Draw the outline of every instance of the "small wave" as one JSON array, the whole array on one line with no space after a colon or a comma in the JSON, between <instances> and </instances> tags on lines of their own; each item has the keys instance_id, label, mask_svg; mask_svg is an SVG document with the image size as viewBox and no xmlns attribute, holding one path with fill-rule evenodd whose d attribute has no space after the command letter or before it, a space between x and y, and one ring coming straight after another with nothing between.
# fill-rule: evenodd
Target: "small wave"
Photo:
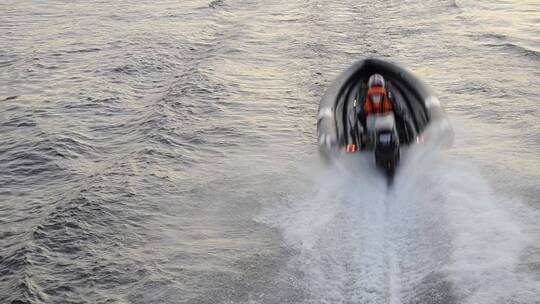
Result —
<instances>
[{"instance_id":1,"label":"small wave","mask_svg":"<svg viewBox=\"0 0 540 304\"><path fill-rule=\"evenodd\" d=\"M71 102L67 104L63 107L67 112L72 113L74 112L79 113L82 111L96 112L103 116L106 115L110 115L120 113L125 113L125 108L120 105L121 98L115 96L109 97L103 97L101 98L89 96L90 97L83 98L76 102Z\"/></svg>"},{"instance_id":2,"label":"small wave","mask_svg":"<svg viewBox=\"0 0 540 304\"><path fill-rule=\"evenodd\" d=\"M487 43L483 45L494 48L497 48L510 51L526 57L530 57L536 59L536 60L540 60L540 52L535 50L533 50L524 46L513 43Z\"/></svg>"},{"instance_id":3,"label":"small wave","mask_svg":"<svg viewBox=\"0 0 540 304\"><path fill-rule=\"evenodd\" d=\"M209 3L208 7L214 9L215 9L224 5L224 0L214 0L210 3Z\"/></svg>"},{"instance_id":4,"label":"small wave","mask_svg":"<svg viewBox=\"0 0 540 304\"><path fill-rule=\"evenodd\" d=\"M32 266L34 261L29 258L32 254L33 249L31 244L27 243L16 249L9 248L9 245L3 248L4 252L14 251L0 257L0 284L0 300L4 303L43 303L47 301L47 296L39 286L33 281L31 277L27 275L27 269Z\"/></svg>"},{"instance_id":5,"label":"small wave","mask_svg":"<svg viewBox=\"0 0 540 304\"><path fill-rule=\"evenodd\" d=\"M466 36L476 40L477 39L482 40L487 39L499 41L505 41L509 38L505 35L496 33L487 33L475 34L469 33L471 34L466 34Z\"/></svg>"},{"instance_id":6,"label":"small wave","mask_svg":"<svg viewBox=\"0 0 540 304\"><path fill-rule=\"evenodd\" d=\"M18 56L10 54L0 54L0 67L3 68L8 67L18 62L19 61Z\"/></svg>"},{"instance_id":7,"label":"small wave","mask_svg":"<svg viewBox=\"0 0 540 304\"><path fill-rule=\"evenodd\" d=\"M17 180L23 177L33 177L43 175L58 173L62 172L63 168L54 161L54 157L65 157L65 155L56 149L45 146L40 147L38 152L24 149L20 150L20 145L17 150L6 153L4 155L0 160L0 162L3 166L3 171L0 175L6 178L12 177L16 177Z\"/></svg>"},{"instance_id":8,"label":"small wave","mask_svg":"<svg viewBox=\"0 0 540 304\"><path fill-rule=\"evenodd\" d=\"M126 65L119 66L112 69L112 72L117 73L132 75L136 73L137 72L137 68L134 66L130 64L126 64Z\"/></svg>"},{"instance_id":9,"label":"small wave","mask_svg":"<svg viewBox=\"0 0 540 304\"><path fill-rule=\"evenodd\" d=\"M12 95L14 96L9 96L3 99L3 101L7 101L16 99L20 96L16 95Z\"/></svg>"},{"instance_id":10,"label":"small wave","mask_svg":"<svg viewBox=\"0 0 540 304\"><path fill-rule=\"evenodd\" d=\"M103 50L100 48L85 48L83 49L69 50L65 52L69 54L78 53L88 53L97 52Z\"/></svg>"}]
</instances>

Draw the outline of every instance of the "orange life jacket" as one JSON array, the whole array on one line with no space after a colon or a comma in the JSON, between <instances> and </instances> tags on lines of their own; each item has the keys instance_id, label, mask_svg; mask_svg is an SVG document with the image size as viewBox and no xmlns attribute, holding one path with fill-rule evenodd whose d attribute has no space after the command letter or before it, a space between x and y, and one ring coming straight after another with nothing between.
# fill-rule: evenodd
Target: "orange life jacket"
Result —
<instances>
[{"instance_id":1,"label":"orange life jacket","mask_svg":"<svg viewBox=\"0 0 540 304\"><path fill-rule=\"evenodd\" d=\"M363 109L366 116L371 114L392 112L392 105L388 99L385 89L382 87L374 87L370 88L369 87ZM377 94L382 94L382 100L380 103L376 104L372 102L371 96Z\"/></svg>"}]
</instances>

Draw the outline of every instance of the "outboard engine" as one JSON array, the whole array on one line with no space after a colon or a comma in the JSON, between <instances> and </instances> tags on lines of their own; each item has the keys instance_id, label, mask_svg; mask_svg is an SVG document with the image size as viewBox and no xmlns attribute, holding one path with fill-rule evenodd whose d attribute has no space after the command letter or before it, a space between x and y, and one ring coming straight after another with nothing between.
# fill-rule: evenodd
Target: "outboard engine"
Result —
<instances>
[{"instance_id":1,"label":"outboard engine","mask_svg":"<svg viewBox=\"0 0 540 304\"><path fill-rule=\"evenodd\" d=\"M399 137L397 132L395 118L392 112L387 114L379 115L370 115L367 120L368 133L371 140L370 140L374 150L375 159L376 165L383 169L389 178L393 177L395 169L399 162L400 158L399 141Z\"/></svg>"}]
</instances>

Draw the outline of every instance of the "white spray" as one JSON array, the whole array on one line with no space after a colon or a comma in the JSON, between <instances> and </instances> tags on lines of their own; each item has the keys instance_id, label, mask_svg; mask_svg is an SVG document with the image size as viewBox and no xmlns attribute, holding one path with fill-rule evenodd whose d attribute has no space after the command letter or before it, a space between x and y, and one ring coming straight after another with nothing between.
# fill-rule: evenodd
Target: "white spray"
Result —
<instances>
[{"instance_id":1,"label":"white spray","mask_svg":"<svg viewBox=\"0 0 540 304\"><path fill-rule=\"evenodd\" d=\"M388 187L384 177L376 169L369 153L348 157L329 168L319 170L306 175L315 177L311 189L290 196L288 200L264 210L258 220L280 230L285 243L297 253L291 258L289 268L303 273L303 285L310 303L506 303L511 300L517 303L532 303L540 298L540 286L538 280L518 269L520 258L529 241L523 231L524 225L519 219L524 207L518 201L499 197L469 162L447 158L436 146L417 145L404 153L401 164L392 186Z\"/></svg>"}]
</instances>

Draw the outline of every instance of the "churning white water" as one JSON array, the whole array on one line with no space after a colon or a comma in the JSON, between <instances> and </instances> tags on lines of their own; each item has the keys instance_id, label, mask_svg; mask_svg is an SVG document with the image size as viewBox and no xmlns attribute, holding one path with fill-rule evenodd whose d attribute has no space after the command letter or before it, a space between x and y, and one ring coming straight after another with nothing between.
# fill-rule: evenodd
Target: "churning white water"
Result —
<instances>
[{"instance_id":1,"label":"churning white water","mask_svg":"<svg viewBox=\"0 0 540 304\"><path fill-rule=\"evenodd\" d=\"M451 158L438 148L418 144L406 153L393 185L389 187L372 164L371 155L363 154L341 160L333 166L305 172L304 176L312 176L310 189L264 210L259 220L279 229L286 244L294 249L295 255L289 265L289 270L302 272L304 288L308 291L308 300L324 303L531 303L540 298L538 282L520 268L519 261L529 242L524 231L526 227L525 214L532 212L515 199L501 196L494 192L470 162Z\"/></svg>"}]
</instances>

